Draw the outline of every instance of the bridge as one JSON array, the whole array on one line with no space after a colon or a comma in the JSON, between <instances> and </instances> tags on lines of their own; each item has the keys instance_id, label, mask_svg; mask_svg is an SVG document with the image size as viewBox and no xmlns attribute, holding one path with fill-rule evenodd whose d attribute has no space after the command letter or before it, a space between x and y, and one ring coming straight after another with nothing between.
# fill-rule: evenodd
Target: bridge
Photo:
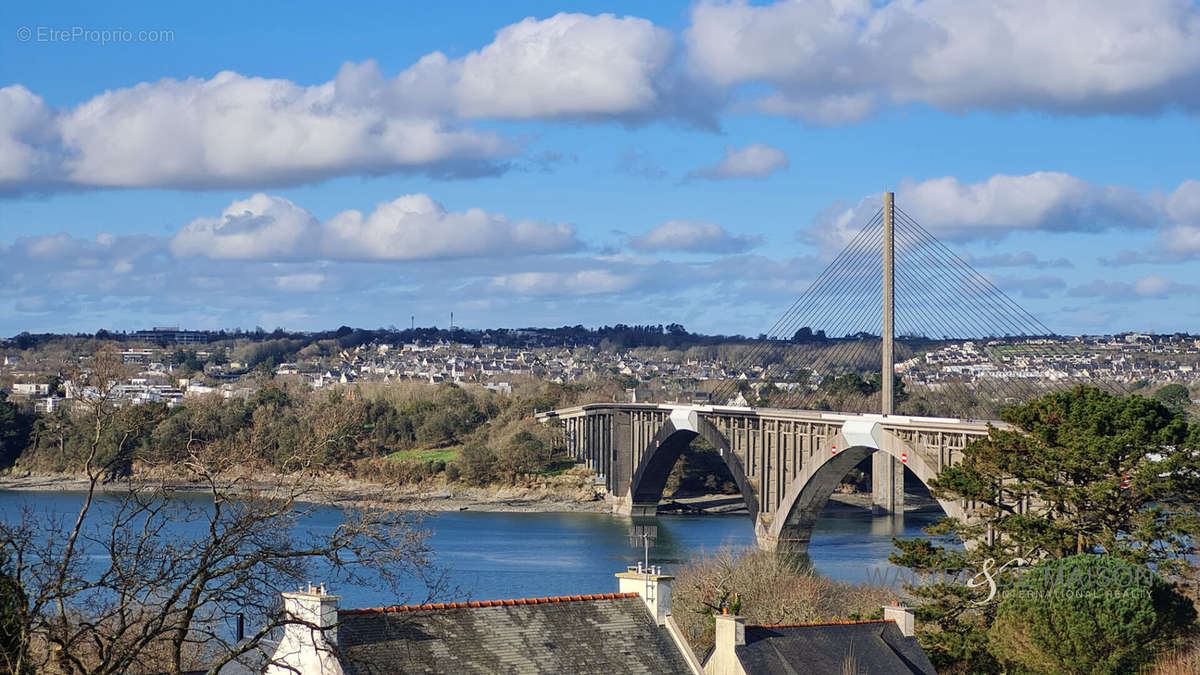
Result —
<instances>
[{"instance_id":1,"label":"bridge","mask_svg":"<svg viewBox=\"0 0 1200 675\"><path fill-rule=\"evenodd\" d=\"M899 512L903 507L905 468L926 484L946 466L959 462L965 444L987 434L987 422L961 419L737 407L615 403L583 405L540 414L542 421L561 423L568 451L604 477L607 497L614 512L634 516L655 516L668 476L683 450L699 435L717 450L737 485L754 526L759 547L766 549L805 550L821 510L847 472L869 456L873 456L873 503L879 512ZM942 509L952 517L967 517L970 504L939 500Z\"/></svg>"},{"instance_id":2,"label":"bridge","mask_svg":"<svg viewBox=\"0 0 1200 675\"><path fill-rule=\"evenodd\" d=\"M871 457L873 510L879 514L903 511L905 471L927 485L946 467L960 462L965 445L987 434L989 425L1006 426L978 414L939 417L897 413L897 387L910 383L902 378L903 367L896 363L898 317L905 335L956 335L976 342L997 364L1009 359L1014 339L1045 348L1048 361L1075 357L1049 337L1051 332L895 206L893 193L884 193L882 208L734 370L741 376L725 381L712 392L710 405L650 403L596 403L540 413L543 423L560 425L567 451L602 475L613 512L635 516L655 515L669 474L685 448L699 436L716 449L736 483L753 522L760 548L805 551L820 511L849 470ZM876 364L879 388L874 411L833 412L805 409L822 382L835 382L840 373L856 373L865 359ZM1038 394L1041 383L992 379L988 390L977 380L949 380L924 385L945 407L960 399L964 411L978 412L981 398L1002 406ZM779 386L768 381L773 370L788 375L789 407L751 407L744 396ZM848 336L823 343L820 351L807 350L812 326L829 326L828 334ZM952 517L969 518L972 504L938 499L942 509ZM879 322L861 323L864 309ZM1038 358L1024 354L1023 368ZM905 292L895 292L898 280Z\"/></svg>"}]
</instances>

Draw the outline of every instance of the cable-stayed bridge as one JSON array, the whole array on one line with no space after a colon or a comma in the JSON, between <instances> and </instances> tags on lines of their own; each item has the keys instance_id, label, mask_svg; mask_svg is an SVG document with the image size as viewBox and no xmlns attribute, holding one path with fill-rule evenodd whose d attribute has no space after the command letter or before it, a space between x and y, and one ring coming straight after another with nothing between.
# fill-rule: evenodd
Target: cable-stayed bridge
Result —
<instances>
[{"instance_id":1,"label":"cable-stayed bridge","mask_svg":"<svg viewBox=\"0 0 1200 675\"><path fill-rule=\"evenodd\" d=\"M985 435L999 407L1094 378L1077 348L1052 332L895 205L892 193L885 193L882 207L769 330L745 350L732 369L733 376L715 385L707 405L599 403L541 413L543 422L561 424L568 451L603 475L613 511L637 516L655 514L669 473L684 449L699 436L718 451L736 482L752 518L760 546L804 551L819 513L847 471L871 456L873 503L876 512L902 512L905 470L926 484L945 467L957 463L967 442ZM970 356L971 366L936 367L949 351ZM969 517L972 505L939 500L946 514Z\"/></svg>"}]
</instances>

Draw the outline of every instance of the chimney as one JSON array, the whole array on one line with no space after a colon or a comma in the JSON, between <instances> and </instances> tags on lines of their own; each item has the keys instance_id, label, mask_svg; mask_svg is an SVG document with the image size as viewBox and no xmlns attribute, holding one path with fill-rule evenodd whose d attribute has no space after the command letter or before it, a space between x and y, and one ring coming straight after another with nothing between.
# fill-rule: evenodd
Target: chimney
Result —
<instances>
[{"instance_id":1,"label":"chimney","mask_svg":"<svg viewBox=\"0 0 1200 675\"><path fill-rule=\"evenodd\" d=\"M667 618L670 614L671 600L671 581L675 578L661 573L661 566L647 566L640 563L635 566L629 566L626 571L615 575L619 580L619 592L624 593L632 592L638 593L659 626L665 625Z\"/></svg>"},{"instance_id":2,"label":"chimney","mask_svg":"<svg viewBox=\"0 0 1200 675\"><path fill-rule=\"evenodd\" d=\"M344 675L336 654L337 638L338 602L341 597L327 593L324 583L314 587L311 583L307 589L282 593L283 603L283 620L289 622L284 625L282 638L272 657L272 664L264 671L270 675L286 673L293 675L297 672L316 675Z\"/></svg>"},{"instance_id":3,"label":"chimney","mask_svg":"<svg viewBox=\"0 0 1200 675\"><path fill-rule=\"evenodd\" d=\"M898 602L893 602L892 605L885 605L883 608L883 618L895 622L902 633L906 637L911 637L915 636L915 618L913 609L902 605Z\"/></svg>"},{"instance_id":4,"label":"chimney","mask_svg":"<svg viewBox=\"0 0 1200 675\"><path fill-rule=\"evenodd\" d=\"M715 636L713 650L704 665L705 675L741 675L745 672L736 653L736 647L746 644L745 635L745 617L722 613L714 616L715 622Z\"/></svg>"}]
</instances>

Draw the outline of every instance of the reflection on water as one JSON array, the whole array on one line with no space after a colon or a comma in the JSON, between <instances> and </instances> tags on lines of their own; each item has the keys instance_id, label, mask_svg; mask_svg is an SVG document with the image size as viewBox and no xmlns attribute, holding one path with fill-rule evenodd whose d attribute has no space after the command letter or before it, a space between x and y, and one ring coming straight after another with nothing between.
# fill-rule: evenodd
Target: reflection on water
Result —
<instances>
[{"instance_id":1,"label":"reflection on water","mask_svg":"<svg viewBox=\"0 0 1200 675\"><path fill-rule=\"evenodd\" d=\"M615 573L641 560L648 549L649 562L673 571L693 556L727 547L737 549L755 545L752 523L746 515L704 516L665 515L631 522L629 518L592 513L505 513L464 511L434 514L425 521L438 565L447 571L449 587L439 594L439 599L488 599L616 591ZM920 528L934 521L940 513L912 513L902 516L872 516L864 511L827 510L819 521L808 550L816 571L832 577L856 582L868 579L867 569L886 566L893 536L920 536ZM68 513L79 505L79 494L0 491L0 515L14 518L24 505L43 512ZM401 598L382 597L370 588L337 587L345 606L370 606L425 598L424 586L414 581ZM320 508L303 525L310 532L331 531L340 522L340 512L334 507ZM175 536L195 536L198 523L181 523Z\"/></svg>"}]
</instances>

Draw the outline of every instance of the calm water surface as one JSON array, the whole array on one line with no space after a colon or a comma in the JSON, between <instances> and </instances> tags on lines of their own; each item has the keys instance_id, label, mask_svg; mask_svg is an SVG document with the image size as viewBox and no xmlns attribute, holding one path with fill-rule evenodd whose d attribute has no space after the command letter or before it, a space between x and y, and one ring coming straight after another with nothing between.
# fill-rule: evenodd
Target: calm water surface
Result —
<instances>
[{"instance_id":1,"label":"calm water surface","mask_svg":"<svg viewBox=\"0 0 1200 675\"><path fill-rule=\"evenodd\" d=\"M644 543L640 535L644 531L655 535L649 551L650 562L672 569L698 553L715 551L723 547L742 548L754 544L753 528L747 515L695 516L665 515L632 524L629 519L594 513L505 513L464 511L433 514L425 522L438 565L447 571L450 588L441 599L487 599L616 591L614 573L642 559ZM936 519L939 514L927 513L875 517L859 511L826 510L817 527L808 551L817 571L831 577L855 582L867 580L867 569L887 568L892 536L921 536L920 528ZM0 517L15 518L24 506L40 512L69 514L77 509L83 495L73 493L0 491ZM338 587L345 607L372 606L396 601L368 588ZM328 531L337 526L341 513L334 507L321 507L303 526L314 531ZM425 596L424 588L414 584L404 599L419 600ZM180 524L179 536L188 536L195 524Z\"/></svg>"}]
</instances>

